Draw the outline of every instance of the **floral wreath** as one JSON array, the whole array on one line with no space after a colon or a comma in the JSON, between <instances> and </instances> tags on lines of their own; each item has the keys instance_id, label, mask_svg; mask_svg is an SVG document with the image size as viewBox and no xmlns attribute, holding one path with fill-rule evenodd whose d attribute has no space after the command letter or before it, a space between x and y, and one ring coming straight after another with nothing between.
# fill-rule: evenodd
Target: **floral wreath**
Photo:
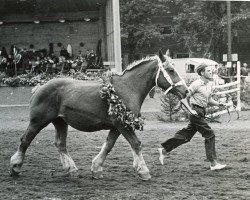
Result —
<instances>
[{"instance_id":1,"label":"floral wreath","mask_svg":"<svg viewBox=\"0 0 250 200\"><path fill-rule=\"evenodd\" d=\"M107 82L103 81L103 83L101 85L100 94L101 98L106 99L107 99L109 106L108 114L113 117L117 118L119 122L127 128L127 129L135 131L134 130L136 129L141 131L143 130L144 120L142 117L135 117L135 115L129 110L118 96L116 93L114 88L110 82Z\"/></svg>"}]
</instances>

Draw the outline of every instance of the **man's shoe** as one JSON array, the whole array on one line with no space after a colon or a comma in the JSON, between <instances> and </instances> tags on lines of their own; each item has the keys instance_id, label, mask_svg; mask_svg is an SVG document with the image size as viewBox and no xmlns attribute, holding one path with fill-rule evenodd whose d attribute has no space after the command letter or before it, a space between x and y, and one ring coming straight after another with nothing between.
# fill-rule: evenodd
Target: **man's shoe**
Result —
<instances>
[{"instance_id":1,"label":"man's shoe","mask_svg":"<svg viewBox=\"0 0 250 200\"><path fill-rule=\"evenodd\" d=\"M162 166L163 164L164 166L164 160L165 156L164 156L162 151L163 151L164 148L158 148L159 156L159 160Z\"/></svg>"},{"instance_id":2,"label":"man's shoe","mask_svg":"<svg viewBox=\"0 0 250 200\"><path fill-rule=\"evenodd\" d=\"M222 164L216 163L216 165L215 166L211 166L210 164L210 170L214 171L215 170L219 170L223 169L228 165L224 165Z\"/></svg>"}]
</instances>

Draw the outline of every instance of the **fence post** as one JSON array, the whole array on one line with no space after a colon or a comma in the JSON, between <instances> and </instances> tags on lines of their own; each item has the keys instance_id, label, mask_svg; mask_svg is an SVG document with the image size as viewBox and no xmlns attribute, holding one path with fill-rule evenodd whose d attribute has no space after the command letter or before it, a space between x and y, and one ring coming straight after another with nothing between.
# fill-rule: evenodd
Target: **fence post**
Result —
<instances>
[{"instance_id":1,"label":"fence post","mask_svg":"<svg viewBox=\"0 0 250 200\"><path fill-rule=\"evenodd\" d=\"M241 79L240 81L241 76L241 72L240 68L241 66L240 61L237 61L237 80L239 83L237 84L237 88L239 88L239 90L237 92L237 105L236 109L237 111L241 111L241 101L240 97L241 93Z\"/></svg>"}]
</instances>

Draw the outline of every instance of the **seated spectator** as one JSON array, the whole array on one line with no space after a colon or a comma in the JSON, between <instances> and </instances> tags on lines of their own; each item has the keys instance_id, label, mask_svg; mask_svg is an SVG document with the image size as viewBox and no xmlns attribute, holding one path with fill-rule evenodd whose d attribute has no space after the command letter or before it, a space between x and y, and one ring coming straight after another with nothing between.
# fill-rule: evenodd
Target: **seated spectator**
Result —
<instances>
[{"instance_id":1,"label":"seated spectator","mask_svg":"<svg viewBox=\"0 0 250 200\"><path fill-rule=\"evenodd\" d=\"M6 72L7 64L7 59L1 55L0 56L0 73L5 73Z\"/></svg>"},{"instance_id":2,"label":"seated spectator","mask_svg":"<svg viewBox=\"0 0 250 200\"><path fill-rule=\"evenodd\" d=\"M93 69L97 68L96 65L96 61L95 63L96 59L96 53L95 55L94 50L89 50L91 51L87 51L86 59L87 63L87 69Z\"/></svg>"},{"instance_id":3,"label":"seated spectator","mask_svg":"<svg viewBox=\"0 0 250 200\"><path fill-rule=\"evenodd\" d=\"M7 63L6 70L6 75L10 77L13 77L15 74L15 66L14 62L11 61Z\"/></svg>"},{"instance_id":4,"label":"seated spectator","mask_svg":"<svg viewBox=\"0 0 250 200\"><path fill-rule=\"evenodd\" d=\"M41 69L40 61L40 57L36 57L38 58L31 60L30 64L31 62L31 72L36 73L41 73L42 72Z\"/></svg>"},{"instance_id":5,"label":"seated spectator","mask_svg":"<svg viewBox=\"0 0 250 200\"><path fill-rule=\"evenodd\" d=\"M60 52L60 56L62 56L66 58L67 60L70 56L68 52L63 45Z\"/></svg>"},{"instance_id":6,"label":"seated spectator","mask_svg":"<svg viewBox=\"0 0 250 200\"><path fill-rule=\"evenodd\" d=\"M8 58L8 54L5 47L2 47L0 55L3 57L5 57L7 59Z\"/></svg>"},{"instance_id":7,"label":"seated spectator","mask_svg":"<svg viewBox=\"0 0 250 200\"><path fill-rule=\"evenodd\" d=\"M82 51L80 49L76 58L77 59L82 59L83 58Z\"/></svg>"}]
</instances>

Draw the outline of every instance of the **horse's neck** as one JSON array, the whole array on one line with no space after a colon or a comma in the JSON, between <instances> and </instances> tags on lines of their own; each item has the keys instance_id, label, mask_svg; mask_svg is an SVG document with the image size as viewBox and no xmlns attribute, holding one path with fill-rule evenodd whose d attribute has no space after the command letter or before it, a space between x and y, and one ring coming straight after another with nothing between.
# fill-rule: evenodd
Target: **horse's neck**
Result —
<instances>
[{"instance_id":1,"label":"horse's neck","mask_svg":"<svg viewBox=\"0 0 250 200\"><path fill-rule=\"evenodd\" d=\"M134 114L138 115L140 112L141 106L147 95L154 85L155 81L156 71L157 70L152 67L147 69L143 69L140 67L137 68L127 72L121 76L114 76L113 79L112 83L116 91L118 96L121 98L124 103Z\"/></svg>"}]
</instances>

